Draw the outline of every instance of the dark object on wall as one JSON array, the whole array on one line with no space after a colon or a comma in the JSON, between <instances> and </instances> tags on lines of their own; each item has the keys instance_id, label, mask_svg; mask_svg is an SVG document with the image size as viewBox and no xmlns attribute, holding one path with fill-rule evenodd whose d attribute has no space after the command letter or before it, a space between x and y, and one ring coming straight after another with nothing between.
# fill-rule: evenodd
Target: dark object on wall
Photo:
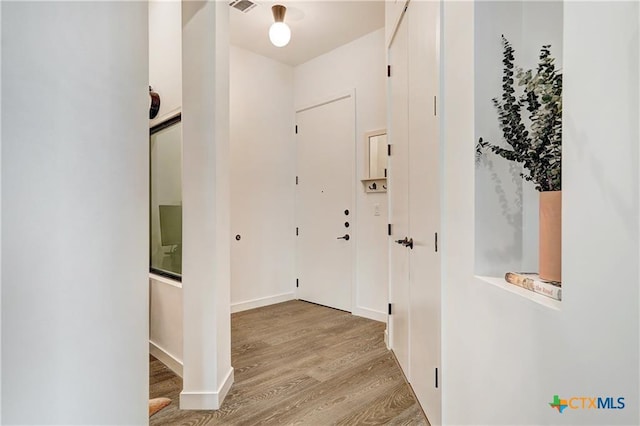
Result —
<instances>
[{"instance_id":1,"label":"dark object on wall","mask_svg":"<svg viewBox=\"0 0 640 426\"><path fill-rule=\"evenodd\" d=\"M158 93L154 91L153 90L151 86L149 86L149 93L151 98L150 109L150 113L149 118L151 119L155 118L158 114L160 107L160 97Z\"/></svg>"}]
</instances>

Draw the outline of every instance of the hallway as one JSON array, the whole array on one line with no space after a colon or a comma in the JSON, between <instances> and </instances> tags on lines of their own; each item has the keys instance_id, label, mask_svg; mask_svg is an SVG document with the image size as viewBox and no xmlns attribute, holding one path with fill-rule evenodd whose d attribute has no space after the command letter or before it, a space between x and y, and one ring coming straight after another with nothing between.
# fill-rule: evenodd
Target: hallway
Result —
<instances>
[{"instance_id":1,"label":"hallway","mask_svg":"<svg viewBox=\"0 0 640 426\"><path fill-rule=\"evenodd\" d=\"M150 398L167 397L172 399L172 403L150 419L150 425L169 425L258 424L398 424L429 425L391 354L385 347L383 339L384 324L352 315L348 313L300 301L290 301L232 315L232 363L235 369L235 381L220 411L179 411L178 406L182 380L157 360L151 357L150 372Z\"/></svg>"}]
</instances>

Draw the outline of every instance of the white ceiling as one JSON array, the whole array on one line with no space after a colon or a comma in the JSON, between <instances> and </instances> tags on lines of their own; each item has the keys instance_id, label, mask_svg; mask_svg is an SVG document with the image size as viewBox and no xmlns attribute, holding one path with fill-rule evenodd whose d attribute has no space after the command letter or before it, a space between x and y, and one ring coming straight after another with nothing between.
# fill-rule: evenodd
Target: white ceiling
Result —
<instances>
[{"instance_id":1,"label":"white ceiling","mask_svg":"<svg viewBox=\"0 0 640 426\"><path fill-rule=\"evenodd\" d=\"M290 0L286 1L253 1L258 4L246 14L230 6L230 41L233 45L293 66L298 65L347 43L384 26L384 1L341 1L327 0L305 1ZM273 22L271 7L275 4L283 4L287 9L285 21L291 29L292 34L290 43L281 49L270 44L267 31Z\"/></svg>"}]
</instances>

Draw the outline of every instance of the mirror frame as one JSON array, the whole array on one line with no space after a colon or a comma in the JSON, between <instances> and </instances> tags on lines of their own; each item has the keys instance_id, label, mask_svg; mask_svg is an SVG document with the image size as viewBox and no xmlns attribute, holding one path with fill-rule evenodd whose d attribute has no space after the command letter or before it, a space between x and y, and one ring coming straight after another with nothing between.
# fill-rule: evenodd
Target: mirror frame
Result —
<instances>
[{"instance_id":1,"label":"mirror frame","mask_svg":"<svg viewBox=\"0 0 640 426\"><path fill-rule=\"evenodd\" d=\"M387 129L381 129L374 131L366 132L364 136L365 136L365 153L366 151L365 159L366 163L365 172L365 179L377 179L386 178L386 176L371 176L371 171L370 167L371 163L371 155L370 144L371 138L378 136L387 135Z\"/></svg>"},{"instance_id":2,"label":"mirror frame","mask_svg":"<svg viewBox=\"0 0 640 426\"><path fill-rule=\"evenodd\" d=\"M370 165L371 163L371 157L370 140L374 137L383 135L387 135L387 129L381 129L367 132L364 135L365 153L364 157L365 161L365 165L364 169L365 177L361 181L363 182L366 192L386 192L387 188L386 184L387 180L387 176L372 177ZM386 155L386 153L382 155Z\"/></svg>"}]
</instances>

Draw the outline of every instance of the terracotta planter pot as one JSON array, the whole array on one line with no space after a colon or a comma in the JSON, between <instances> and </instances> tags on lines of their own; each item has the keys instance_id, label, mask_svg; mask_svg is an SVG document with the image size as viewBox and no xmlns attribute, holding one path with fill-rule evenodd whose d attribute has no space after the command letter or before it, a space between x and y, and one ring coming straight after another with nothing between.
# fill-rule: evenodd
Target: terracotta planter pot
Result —
<instances>
[{"instance_id":1,"label":"terracotta planter pot","mask_svg":"<svg viewBox=\"0 0 640 426\"><path fill-rule=\"evenodd\" d=\"M562 195L562 191L547 191L545 192L540 192L539 207L539 275L542 280L561 282L561 241Z\"/></svg>"}]
</instances>

